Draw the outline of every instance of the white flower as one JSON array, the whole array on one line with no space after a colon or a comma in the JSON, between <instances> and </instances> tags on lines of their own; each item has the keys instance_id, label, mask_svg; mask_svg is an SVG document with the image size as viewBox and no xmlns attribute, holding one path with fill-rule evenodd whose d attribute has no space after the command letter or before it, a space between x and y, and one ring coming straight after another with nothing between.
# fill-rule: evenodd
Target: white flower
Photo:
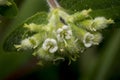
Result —
<instances>
[{"instance_id":1,"label":"white flower","mask_svg":"<svg viewBox=\"0 0 120 80\"><path fill-rule=\"evenodd\" d=\"M58 41L61 41L62 43L63 39L71 39L72 35L72 31L69 26L65 25L63 27L58 29L57 32L57 37Z\"/></svg>"},{"instance_id":2,"label":"white flower","mask_svg":"<svg viewBox=\"0 0 120 80\"><path fill-rule=\"evenodd\" d=\"M91 34L88 32L84 35L83 42L86 48L87 47L91 47L93 43L94 38L95 38L93 34Z\"/></svg>"},{"instance_id":3,"label":"white flower","mask_svg":"<svg viewBox=\"0 0 120 80\"><path fill-rule=\"evenodd\" d=\"M69 28L69 26L65 25L61 27L63 28L61 29L68 30Z\"/></svg>"},{"instance_id":4,"label":"white flower","mask_svg":"<svg viewBox=\"0 0 120 80\"><path fill-rule=\"evenodd\" d=\"M87 47L91 47L93 45L97 45L101 42L102 38L102 35L99 33L92 34L88 32L84 35L83 42L86 48Z\"/></svg>"},{"instance_id":5,"label":"white flower","mask_svg":"<svg viewBox=\"0 0 120 80\"><path fill-rule=\"evenodd\" d=\"M55 53L58 49L57 43L55 39L51 39L49 38L45 40L42 46L42 47L46 52L47 50L51 53Z\"/></svg>"}]
</instances>

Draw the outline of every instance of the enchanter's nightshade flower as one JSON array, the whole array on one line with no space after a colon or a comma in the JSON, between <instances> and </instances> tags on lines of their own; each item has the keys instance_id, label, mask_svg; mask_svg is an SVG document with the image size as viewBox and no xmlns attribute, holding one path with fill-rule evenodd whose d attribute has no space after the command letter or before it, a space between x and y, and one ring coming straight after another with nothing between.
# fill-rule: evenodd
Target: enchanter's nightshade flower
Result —
<instances>
[{"instance_id":1,"label":"enchanter's nightshade flower","mask_svg":"<svg viewBox=\"0 0 120 80\"><path fill-rule=\"evenodd\" d=\"M102 35L99 33L92 34L88 32L84 35L84 37L83 42L86 48L87 47L91 47L93 45L98 45L102 39Z\"/></svg>"},{"instance_id":2,"label":"enchanter's nightshade flower","mask_svg":"<svg viewBox=\"0 0 120 80\"><path fill-rule=\"evenodd\" d=\"M69 26L65 25L63 25L61 29L60 27L57 31L57 37L58 41L62 42L63 41L66 39L67 40L71 39L72 35L72 31Z\"/></svg>"},{"instance_id":3,"label":"enchanter's nightshade flower","mask_svg":"<svg viewBox=\"0 0 120 80\"><path fill-rule=\"evenodd\" d=\"M83 42L85 46L86 47L91 47L93 43L93 39L95 38L93 34L90 34L89 32L85 34L84 37Z\"/></svg>"},{"instance_id":4,"label":"enchanter's nightshade flower","mask_svg":"<svg viewBox=\"0 0 120 80\"><path fill-rule=\"evenodd\" d=\"M42 46L42 47L45 51L49 51L51 53L55 53L58 49L57 43L55 39L51 39L49 38L45 40Z\"/></svg>"}]
</instances>

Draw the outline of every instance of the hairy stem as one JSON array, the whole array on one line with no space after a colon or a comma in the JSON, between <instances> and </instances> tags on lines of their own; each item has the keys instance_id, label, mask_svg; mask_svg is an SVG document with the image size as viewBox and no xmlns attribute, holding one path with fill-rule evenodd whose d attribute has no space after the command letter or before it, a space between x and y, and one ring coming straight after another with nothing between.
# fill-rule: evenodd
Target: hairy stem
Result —
<instances>
[{"instance_id":1,"label":"hairy stem","mask_svg":"<svg viewBox=\"0 0 120 80\"><path fill-rule=\"evenodd\" d=\"M58 0L47 0L47 2L50 8L53 9L60 7L60 6L57 1Z\"/></svg>"}]
</instances>

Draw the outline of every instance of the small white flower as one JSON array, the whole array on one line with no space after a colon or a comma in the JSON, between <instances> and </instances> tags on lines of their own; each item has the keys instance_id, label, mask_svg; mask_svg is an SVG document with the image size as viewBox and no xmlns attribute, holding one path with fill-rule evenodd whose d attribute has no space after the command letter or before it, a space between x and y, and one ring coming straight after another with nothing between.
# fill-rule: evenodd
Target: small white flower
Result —
<instances>
[{"instance_id":1,"label":"small white flower","mask_svg":"<svg viewBox=\"0 0 120 80\"><path fill-rule=\"evenodd\" d=\"M58 29L57 32L57 37L58 41L62 41L61 42L65 39L71 39L72 35L72 31L69 26L65 25L63 27Z\"/></svg>"},{"instance_id":2,"label":"small white flower","mask_svg":"<svg viewBox=\"0 0 120 80\"><path fill-rule=\"evenodd\" d=\"M57 31L58 35L59 34L64 30L61 28L59 28Z\"/></svg>"},{"instance_id":3,"label":"small white flower","mask_svg":"<svg viewBox=\"0 0 120 80\"><path fill-rule=\"evenodd\" d=\"M95 38L93 34L90 34L88 31L84 36L83 42L86 48L87 47L91 47L93 43L93 39Z\"/></svg>"},{"instance_id":4,"label":"small white flower","mask_svg":"<svg viewBox=\"0 0 120 80\"><path fill-rule=\"evenodd\" d=\"M69 26L65 25L61 28L64 30L68 30L69 28Z\"/></svg>"},{"instance_id":5,"label":"small white flower","mask_svg":"<svg viewBox=\"0 0 120 80\"><path fill-rule=\"evenodd\" d=\"M58 49L57 43L55 39L51 39L49 38L45 40L42 46L42 47L46 52L47 50L51 53L55 53Z\"/></svg>"}]
</instances>

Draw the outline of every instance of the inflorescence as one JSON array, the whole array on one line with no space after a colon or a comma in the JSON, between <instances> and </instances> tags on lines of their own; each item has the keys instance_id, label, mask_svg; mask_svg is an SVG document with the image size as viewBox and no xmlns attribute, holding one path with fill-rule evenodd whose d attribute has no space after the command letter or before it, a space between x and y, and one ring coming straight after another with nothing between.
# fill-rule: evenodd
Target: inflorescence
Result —
<instances>
[{"instance_id":1,"label":"inflorescence","mask_svg":"<svg viewBox=\"0 0 120 80\"><path fill-rule=\"evenodd\" d=\"M114 23L114 21L110 19L106 19L105 17L99 17L93 18L88 14L92 11L91 9L80 11L82 12L77 12L73 14L69 14L63 9L59 6L51 9L48 15L48 23L46 24L37 24L33 23L27 24L25 23L23 27L28 29L33 32L36 32L36 34L25 39L21 40L21 44L17 45L15 43L15 47L19 50L24 49L22 50L32 49L36 50L33 53L34 56L37 56L42 60L50 61L63 60L66 58L67 58L71 61L72 59L73 61L75 60L79 57L80 53L82 53L85 49L90 47L94 45L99 45L102 39L102 35L99 31L105 28L110 24Z\"/></svg>"}]
</instances>

